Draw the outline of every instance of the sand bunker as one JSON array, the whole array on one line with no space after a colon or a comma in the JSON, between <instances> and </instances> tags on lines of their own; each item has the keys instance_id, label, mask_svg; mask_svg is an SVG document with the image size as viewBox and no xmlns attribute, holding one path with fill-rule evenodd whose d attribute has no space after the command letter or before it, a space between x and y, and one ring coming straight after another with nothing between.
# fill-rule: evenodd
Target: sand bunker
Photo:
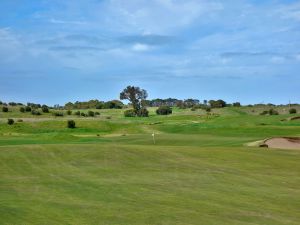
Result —
<instances>
[{"instance_id":1,"label":"sand bunker","mask_svg":"<svg viewBox=\"0 0 300 225\"><path fill-rule=\"evenodd\" d=\"M264 142L267 146L266 147L270 148L287 149L296 149L300 150L300 138L284 137L280 137L282 138L274 138L268 139Z\"/></svg>"}]
</instances>

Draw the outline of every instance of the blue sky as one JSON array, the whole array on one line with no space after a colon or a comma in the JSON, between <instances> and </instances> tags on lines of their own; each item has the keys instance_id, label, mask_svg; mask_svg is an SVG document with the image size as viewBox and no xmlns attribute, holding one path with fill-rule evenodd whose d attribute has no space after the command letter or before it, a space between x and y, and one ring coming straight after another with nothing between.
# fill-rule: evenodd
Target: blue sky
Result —
<instances>
[{"instance_id":1,"label":"blue sky","mask_svg":"<svg viewBox=\"0 0 300 225\"><path fill-rule=\"evenodd\" d=\"M63 104L69 101L96 99L104 100L118 99L120 91L128 85L137 85L147 90L150 98L161 98L174 97L178 98L223 99L229 102L239 101L245 104L252 103L275 103L300 102L300 1L228 0L224 1L206 0L70 0L0 0L0 101L35 102L54 104Z\"/></svg>"}]
</instances>

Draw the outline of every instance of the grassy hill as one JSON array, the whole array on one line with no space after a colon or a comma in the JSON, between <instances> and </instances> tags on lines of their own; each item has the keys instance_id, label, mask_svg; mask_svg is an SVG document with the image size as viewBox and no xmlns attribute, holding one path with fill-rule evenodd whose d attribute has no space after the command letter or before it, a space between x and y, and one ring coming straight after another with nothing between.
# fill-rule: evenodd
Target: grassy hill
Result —
<instances>
[{"instance_id":1,"label":"grassy hill","mask_svg":"<svg viewBox=\"0 0 300 225\"><path fill-rule=\"evenodd\" d=\"M300 136L300 120L289 120L290 116L284 107L279 108L280 115L266 116L257 115L264 109L252 107L214 109L211 116L200 110L174 109L174 114L167 116L155 116L155 108L149 108L150 116L146 118L123 118L123 110L92 110L101 112L96 118L72 116L54 117L50 113L35 117L29 113L20 113L17 107L12 107L8 113L0 112L0 162L1 178L0 193L1 197L0 214L0 224L161 224L297 224L300 220L300 190L300 150L278 150L253 147L246 147L244 143L280 136ZM76 120L76 129L68 129L65 123L69 119ZM7 124L7 118L23 119L11 126ZM156 143L154 146L151 134L155 131Z\"/></svg>"}]
</instances>

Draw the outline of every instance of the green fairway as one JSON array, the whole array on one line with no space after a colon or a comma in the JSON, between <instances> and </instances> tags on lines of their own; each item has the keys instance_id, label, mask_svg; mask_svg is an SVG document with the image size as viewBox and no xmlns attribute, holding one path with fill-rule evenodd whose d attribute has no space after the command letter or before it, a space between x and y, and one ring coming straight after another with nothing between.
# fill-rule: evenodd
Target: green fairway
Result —
<instances>
[{"instance_id":1,"label":"green fairway","mask_svg":"<svg viewBox=\"0 0 300 225\"><path fill-rule=\"evenodd\" d=\"M94 118L84 118L73 116L57 118L45 113L39 117L25 113L21 114L15 107L8 113L0 113L0 168L1 172L0 189L0 224L6 225L81 224L161 225L188 224L271 224L300 224L300 150L279 150L245 146L247 143L273 137L291 136L300 138L300 120L289 120L290 116L284 108L279 108L280 115L268 116L257 115L264 109L244 107L239 108L227 107L222 109L216 109L208 116L204 110L197 111L174 109L174 114L167 116L158 116L154 114L156 108L149 108L150 116L146 118L123 118L123 110L98 110L101 115ZM73 119L76 123L76 129L67 129L67 119ZM14 118L16 122L13 126L7 124L7 118ZM151 134L155 133L156 143L154 146ZM21 117L24 122L17 122Z\"/></svg>"}]
</instances>

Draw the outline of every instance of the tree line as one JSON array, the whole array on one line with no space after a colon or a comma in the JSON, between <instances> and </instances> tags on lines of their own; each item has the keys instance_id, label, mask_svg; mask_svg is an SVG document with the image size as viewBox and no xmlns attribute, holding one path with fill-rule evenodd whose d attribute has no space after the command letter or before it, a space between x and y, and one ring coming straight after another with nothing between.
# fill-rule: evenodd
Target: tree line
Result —
<instances>
[{"instance_id":1,"label":"tree line","mask_svg":"<svg viewBox=\"0 0 300 225\"><path fill-rule=\"evenodd\" d=\"M201 102L200 100L191 98L182 100L174 98L161 99L159 98L147 100L148 95L147 91L135 86L127 86L120 94L119 100L101 101L96 99L87 101L68 102L64 106L54 105L53 107L30 102L25 105L21 103L11 102L7 103L0 101L0 105L2 105L2 112L8 112L9 110L8 106L20 106L20 112L30 112L34 115L41 115L41 112L45 113L49 113L49 109L62 110L67 110L68 115L72 114L71 110L86 109L119 109L132 107L124 112L124 116L131 117L136 116L141 117L148 116L149 113L146 107L158 107L157 114L164 115L172 113L171 107L177 107L182 109L191 108L191 110L195 110L199 108L203 109L209 112L212 108L221 108L229 106L238 107L242 106L240 102L235 102L230 104L221 99L215 100L204 100ZM74 115L89 116L93 116L93 112L90 110L88 114L78 111L74 113ZM276 106L270 103L268 104L264 104L246 105L249 106ZM56 116L61 116L62 112L54 112ZM130 102L125 105L121 100L127 100Z\"/></svg>"}]
</instances>

